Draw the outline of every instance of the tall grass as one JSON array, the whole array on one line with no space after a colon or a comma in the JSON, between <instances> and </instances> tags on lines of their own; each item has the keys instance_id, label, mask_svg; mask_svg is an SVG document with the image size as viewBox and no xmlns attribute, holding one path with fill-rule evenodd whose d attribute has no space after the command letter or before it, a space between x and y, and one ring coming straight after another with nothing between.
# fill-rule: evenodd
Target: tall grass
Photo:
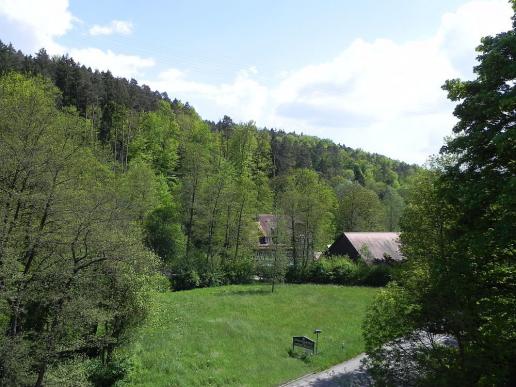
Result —
<instances>
[{"instance_id":1,"label":"tall grass","mask_svg":"<svg viewBox=\"0 0 516 387\"><path fill-rule=\"evenodd\" d=\"M274 385L316 370L323 369L354 356L364 350L360 326L367 307L377 290L369 288L322 285L281 285L272 295L268 285L236 285L223 287L200 289L180 292L156 294L151 318L137 333L131 345L124 349L125 355L129 356L131 367L123 384L134 386L263 386ZM313 337L313 328L321 328L320 353L305 360L289 356L292 335L303 335Z\"/></svg>"}]
</instances>

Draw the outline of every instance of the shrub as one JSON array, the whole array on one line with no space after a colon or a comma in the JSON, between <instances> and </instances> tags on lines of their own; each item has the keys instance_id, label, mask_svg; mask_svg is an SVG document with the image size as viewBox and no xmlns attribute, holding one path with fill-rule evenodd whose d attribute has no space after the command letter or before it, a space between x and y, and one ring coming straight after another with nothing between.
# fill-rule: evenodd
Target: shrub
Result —
<instances>
[{"instance_id":1,"label":"shrub","mask_svg":"<svg viewBox=\"0 0 516 387\"><path fill-rule=\"evenodd\" d=\"M392 267L386 264L377 264L370 266L364 264L361 270L360 275L360 284L368 286L386 286L392 279Z\"/></svg>"},{"instance_id":2,"label":"shrub","mask_svg":"<svg viewBox=\"0 0 516 387\"><path fill-rule=\"evenodd\" d=\"M227 280L224 272L218 268L214 268L214 269L206 271L200 274L200 286L205 287L220 286L226 284Z\"/></svg>"},{"instance_id":3,"label":"shrub","mask_svg":"<svg viewBox=\"0 0 516 387\"><path fill-rule=\"evenodd\" d=\"M323 260L319 260L313 262L309 267L303 279L308 282L322 283L326 283L330 282L329 279L329 265Z\"/></svg>"},{"instance_id":4,"label":"shrub","mask_svg":"<svg viewBox=\"0 0 516 387\"><path fill-rule=\"evenodd\" d=\"M344 285L352 285L357 283L359 269L357 264L347 258L343 258L341 259L337 259L332 262L331 278L333 283Z\"/></svg>"},{"instance_id":5,"label":"shrub","mask_svg":"<svg viewBox=\"0 0 516 387\"><path fill-rule=\"evenodd\" d=\"M223 269L225 277L226 282L232 284L244 284L251 283L252 277L255 273L255 266L254 259L250 258L241 258L235 260L233 259L229 260L223 265Z\"/></svg>"},{"instance_id":6,"label":"shrub","mask_svg":"<svg viewBox=\"0 0 516 387\"><path fill-rule=\"evenodd\" d=\"M172 280L165 275L161 273L156 273L150 276L149 275L149 279L150 287L159 292L164 292L169 291L172 287L173 289L173 284Z\"/></svg>"},{"instance_id":7,"label":"shrub","mask_svg":"<svg viewBox=\"0 0 516 387\"><path fill-rule=\"evenodd\" d=\"M288 266L287 271L285 277L285 281L289 283L295 283L310 282L308 278L309 278L309 273L305 272L306 273L302 273L297 269L296 269L292 266Z\"/></svg>"},{"instance_id":8,"label":"shrub","mask_svg":"<svg viewBox=\"0 0 516 387\"><path fill-rule=\"evenodd\" d=\"M358 272L359 270L358 265L346 257L336 257L334 258L323 258L311 263L302 280L306 282L323 283L348 284L356 284L358 277Z\"/></svg>"},{"instance_id":9,"label":"shrub","mask_svg":"<svg viewBox=\"0 0 516 387\"><path fill-rule=\"evenodd\" d=\"M96 360L91 360L82 356L75 356L68 359L50 365L47 371L45 386L74 387L91 387L92 383L89 378L90 364L99 362ZM23 384L14 384L18 386ZM34 385L33 381L30 385Z\"/></svg>"},{"instance_id":10,"label":"shrub","mask_svg":"<svg viewBox=\"0 0 516 387\"><path fill-rule=\"evenodd\" d=\"M340 257L322 258L311 263L304 273L296 272L290 269L287 275L287 282L308 282L324 284L355 285L378 286L384 286L393 279L397 267L384 264L377 264L370 266L361 260L356 262L344 256Z\"/></svg>"},{"instance_id":11,"label":"shrub","mask_svg":"<svg viewBox=\"0 0 516 387\"><path fill-rule=\"evenodd\" d=\"M121 358L121 359L116 358L105 364L103 364L99 359L91 363L89 371L89 379L94 386L99 387L107 387L115 385L116 382L124 378L127 373L129 366L129 362L125 359Z\"/></svg>"},{"instance_id":12,"label":"shrub","mask_svg":"<svg viewBox=\"0 0 516 387\"><path fill-rule=\"evenodd\" d=\"M200 286L200 278L198 273L194 270L188 270L172 276L173 278L173 282L174 290L186 290L195 288Z\"/></svg>"}]
</instances>

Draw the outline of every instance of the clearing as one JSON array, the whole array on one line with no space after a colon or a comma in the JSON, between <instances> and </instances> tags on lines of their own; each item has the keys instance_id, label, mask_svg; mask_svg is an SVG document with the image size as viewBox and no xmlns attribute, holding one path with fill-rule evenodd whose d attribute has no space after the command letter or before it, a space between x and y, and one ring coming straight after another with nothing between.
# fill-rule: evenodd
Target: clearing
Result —
<instances>
[{"instance_id":1,"label":"clearing","mask_svg":"<svg viewBox=\"0 0 516 387\"><path fill-rule=\"evenodd\" d=\"M200 289L188 291L155 294L153 312L147 323L138 330L133 342L126 350L131 354L133 366L125 382L132 386L226 386L230 385L247 386L272 386L317 370L322 370L359 354L364 350L361 328L362 321L367 307L378 290L373 288L324 285L281 285L271 294L269 285L242 285ZM305 335L314 339L313 328L322 329L319 342L319 354L305 360L289 357L293 335Z\"/></svg>"}]
</instances>

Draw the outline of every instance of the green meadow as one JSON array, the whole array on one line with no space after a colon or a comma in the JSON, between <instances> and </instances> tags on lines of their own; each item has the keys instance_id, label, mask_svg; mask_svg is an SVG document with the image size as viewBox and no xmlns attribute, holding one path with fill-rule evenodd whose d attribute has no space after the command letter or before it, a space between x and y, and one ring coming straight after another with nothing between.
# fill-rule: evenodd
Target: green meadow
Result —
<instances>
[{"instance_id":1,"label":"green meadow","mask_svg":"<svg viewBox=\"0 0 516 387\"><path fill-rule=\"evenodd\" d=\"M311 372L324 369L361 353L364 349L361 328L366 309L378 290L373 288L318 285L281 285L271 295L270 286L264 285L230 286L155 294L151 315L145 324L137 330L130 345L122 350L130 357L130 372L122 384L134 386L273 386ZM318 355L301 358L289 356L293 336L303 335L316 339L312 331L316 328L321 329Z\"/></svg>"}]
</instances>

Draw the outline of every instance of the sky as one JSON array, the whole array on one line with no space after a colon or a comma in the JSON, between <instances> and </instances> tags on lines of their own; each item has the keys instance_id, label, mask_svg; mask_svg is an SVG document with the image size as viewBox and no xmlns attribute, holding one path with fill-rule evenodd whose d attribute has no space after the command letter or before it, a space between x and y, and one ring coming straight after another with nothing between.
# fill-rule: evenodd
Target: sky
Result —
<instances>
[{"instance_id":1,"label":"sky","mask_svg":"<svg viewBox=\"0 0 516 387\"><path fill-rule=\"evenodd\" d=\"M411 163L424 163L430 155L437 153L456 122L453 113L454 104L448 101L441 87L445 80L453 78L471 79L480 37L510 30L512 11L507 0L365 0L361 1L325 0L176 0L172 1L72 0L0 0L0 39L27 53L34 53L43 47L52 55L68 54L82 64L100 70L110 70L116 76L131 78L192 105L204 119L217 121L227 114L238 122L254 121L260 127L275 128L329 138L344 145L382 154Z\"/></svg>"}]
</instances>

